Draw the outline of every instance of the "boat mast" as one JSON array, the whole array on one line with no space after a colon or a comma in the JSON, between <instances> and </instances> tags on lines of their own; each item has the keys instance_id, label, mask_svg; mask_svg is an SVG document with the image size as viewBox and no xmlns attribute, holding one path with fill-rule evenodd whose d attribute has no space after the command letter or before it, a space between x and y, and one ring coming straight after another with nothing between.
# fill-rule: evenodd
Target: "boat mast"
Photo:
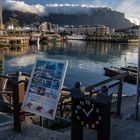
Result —
<instances>
[{"instance_id":1,"label":"boat mast","mask_svg":"<svg viewBox=\"0 0 140 140\"><path fill-rule=\"evenodd\" d=\"M140 20L139 23L139 41L138 54L138 61L137 74L137 88L136 101L136 120L140 119L139 118L139 103L140 89Z\"/></svg>"}]
</instances>

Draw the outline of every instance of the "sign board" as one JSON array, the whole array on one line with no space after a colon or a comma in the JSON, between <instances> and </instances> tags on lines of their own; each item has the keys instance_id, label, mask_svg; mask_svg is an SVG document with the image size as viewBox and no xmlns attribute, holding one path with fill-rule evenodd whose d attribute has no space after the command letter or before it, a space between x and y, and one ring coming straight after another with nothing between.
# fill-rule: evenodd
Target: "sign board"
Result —
<instances>
[{"instance_id":1,"label":"sign board","mask_svg":"<svg viewBox=\"0 0 140 140\"><path fill-rule=\"evenodd\" d=\"M102 105L98 103L97 104L94 100L88 99L75 99L74 102L74 109L75 119L80 122L82 126L92 129L99 130L100 128L101 123L102 119Z\"/></svg>"},{"instance_id":2,"label":"sign board","mask_svg":"<svg viewBox=\"0 0 140 140\"><path fill-rule=\"evenodd\" d=\"M22 109L24 110L35 114L41 116L51 119L54 119L55 117L56 112L60 96L60 92L63 85L64 80L68 63L68 61L59 60L47 59L36 59L31 75L31 77L29 82L24 100L22 105Z\"/></svg>"}]
</instances>

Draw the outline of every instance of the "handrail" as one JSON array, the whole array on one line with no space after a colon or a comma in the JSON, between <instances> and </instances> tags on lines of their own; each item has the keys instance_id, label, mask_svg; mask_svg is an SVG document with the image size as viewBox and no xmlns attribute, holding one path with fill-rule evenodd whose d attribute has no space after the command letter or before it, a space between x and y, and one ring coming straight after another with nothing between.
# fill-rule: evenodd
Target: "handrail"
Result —
<instances>
[{"instance_id":1,"label":"handrail","mask_svg":"<svg viewBox=\"0 0 140 140\"><path fill-rule=\"evenodd\" d=\"M0 78L7 79L12 79L12 77L8 76L0 75Z\"/></svg>"},{"instance_id":2,"label":"handrail","mask_svg":"<svg viewBox=\"0 0 140 140\"><path fill-rule=\"evenodd\" d=\"M10 105L12 108L13 104L5 102L6 101L0 100L0 102L4 104L9 105Z\"/></svg>"},{"instance_id":3,"label":"handrail","mask_svg":"<svg viewBox=\"0 0 140 140\"><path fill-rule=\"evenodd\" d=\"M130 73L128 72L122 72L122 73L114 76L110 78L95 84L91 86L85 88L86 93L87 92L99 86L101 86L110 82L114 80L117 80L126 76Z\"/></svg>"}]
</instances>

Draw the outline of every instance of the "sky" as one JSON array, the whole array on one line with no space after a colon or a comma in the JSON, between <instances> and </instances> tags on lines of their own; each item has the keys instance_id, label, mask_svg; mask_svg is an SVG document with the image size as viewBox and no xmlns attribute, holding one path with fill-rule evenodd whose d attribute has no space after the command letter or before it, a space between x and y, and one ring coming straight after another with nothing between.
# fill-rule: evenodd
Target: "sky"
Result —
<instances>
[{"instance_id":1,"label":"sky","mask_svg":"<svg viewBox=\"0 0 140 140\"><path fill-rule=\"evenodd\" d=\"M7 9L23 11L24 12L28 12L35 13L41 15L47 14L51 12L64 13L71 13L84 12L88 12L89 8L94 7L108 7L116 11L123 12L125 15L125 17L138 24L138 19L140 19L140 0L2 0L3 4L3 7L7 8Z\"/></svg>"}]
</instances>

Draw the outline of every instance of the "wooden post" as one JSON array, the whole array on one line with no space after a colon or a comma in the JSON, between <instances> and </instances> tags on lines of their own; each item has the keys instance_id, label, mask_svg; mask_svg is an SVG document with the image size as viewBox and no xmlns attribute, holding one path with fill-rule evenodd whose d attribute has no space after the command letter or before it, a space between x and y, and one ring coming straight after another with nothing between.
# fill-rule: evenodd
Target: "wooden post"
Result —
<instances>
[{"instance_id":1,"label":"wooden post","mask_svg":"<svg viewBox=\"0 0 140 140\"><path fill-rule=\"evenodd\" d=\"M121 114L121 105L122 99L123 85L123 78L121 78L120 81L119 91L118 94L117 107L116 113L119 117Z\"/></svg>"},{"instance_id":2,"label":"wooden post","mask_svg":"<svg viewBox=\"0 0 140 140\"><path fill-rule=\"evenodd\" d=\"M14 130L18 132L21 132L21 128L20 113L20 109L19 98L19 94L18 81L18 77L14 77L13 79L12 77L12 81L13 93L13 99L14 113Z\"/></svg>"},{"instance_id":3,"label":"wooden post","mask_svg":"<svg viewBox=\"0 0 140 140\"><path fill-rule=\"evenodd\" d=\"M72 102L71 109L71 140L83 140L83 128L82 124L77 121L75 115L74 111L76 111L74 109L76 96L78 98L80 98L82 97L80 86L81 86L80 82L76 82L75 84L75 88L71 89Z\"/></svg>"},{"instance_id":4,"label":"wooden post","mask_svg":"<svg viewBox=\"0 0 140 140\"><path fill-rule=\"evenodd\" d=\"M63 117L63 108L62 110L63 105L62 107L63 101L60 101L60 105L59 112L60 117Z\"/></svg>"},{"instance_id":5,"label":"wooden post","mask_svg":"<svg viewBox=\"0 0 140 140\"><path fill-rule=\"evenodd\" d=\"M40 116L40 126L43 127L43 118L44 117Z\"/></svg>"},{"instance_id":6,"label":"wooden post","mask_svg":"<svg viewBox=\"0 0 140 140\"><path fill-rule=\"evenodd\" d=\"M111 99L109 95L108 97L108 88L105 86L104 85L101 89L101 93L97 94L97 104L98 102L102 104L102 111L101 115L102 113L101 117L102 119L101 126L100 130L97 131L97 140L110 140L110 122L111 116L110 118L111 106Z\"/></svg>"}]
</instances>

